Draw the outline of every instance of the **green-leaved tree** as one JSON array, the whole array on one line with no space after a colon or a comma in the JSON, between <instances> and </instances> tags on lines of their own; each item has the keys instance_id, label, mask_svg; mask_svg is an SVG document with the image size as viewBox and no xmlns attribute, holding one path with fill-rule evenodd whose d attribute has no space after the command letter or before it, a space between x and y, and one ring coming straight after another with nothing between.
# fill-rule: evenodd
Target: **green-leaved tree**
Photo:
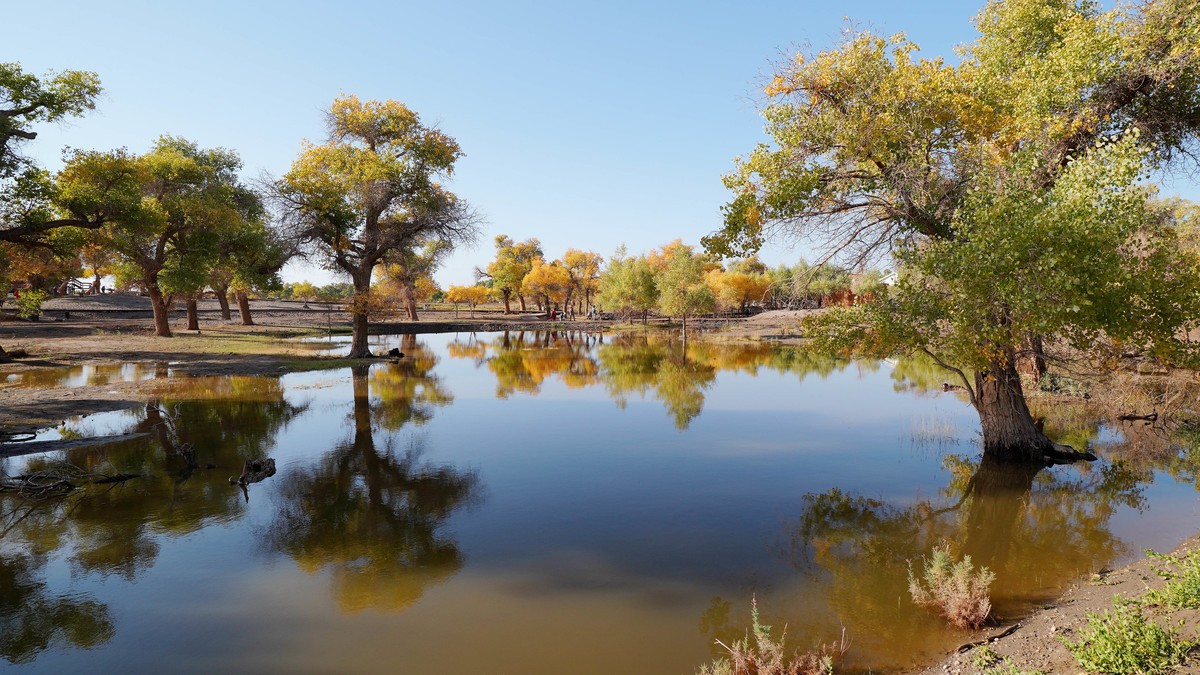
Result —
<instances>
[{"instance_id":1,"label":"green-leaved tree","mask_svg":"<svg viewBox=\"0 0 1200 675\"><path fill-rule=\"evenodd\" d=\"M889 38L852 32L836 48L786 62L769 86L763 114L773 142L744 157L726 181L736 196L725 210L725 227L704 241L709 250L727 254L757 249L766 237L781 231L823 242L826 255L860 263L893 251L906 271L897 285L860 306L825 313L809 321L805 330L816 345L842 353L882 354L924 352L960 379L981 418L985 455L1026 460L1061 459L1065 449L1055 447L1033 423L1016 367L1032 337L1060 341L1086 353L1110 347L1179 360L1195 355L1180 337L1200 313L1197 257L1178 246L1171 213L1159 206L1147 181L1150 173L1194 146L1200 126L1200 1L1152 0L1107 11L1087 0L990 0L977 17L978 40L963 49L958 64L916 57L917 46L900 34Z\"/></svg>"}]
</instances>

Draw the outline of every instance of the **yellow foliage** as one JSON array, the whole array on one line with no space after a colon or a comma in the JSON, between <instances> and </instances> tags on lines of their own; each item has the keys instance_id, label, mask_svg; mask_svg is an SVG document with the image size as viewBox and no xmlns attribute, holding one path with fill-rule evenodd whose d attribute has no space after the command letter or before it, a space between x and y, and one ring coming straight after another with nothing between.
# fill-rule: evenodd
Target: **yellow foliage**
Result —
<instances>
[{"instance_id":1,"label":"yellow foliage","mask_svg":"<svg viewBox=\"0 0 1200 675\"><path fill-rule=\"evenodd\" d=\"M556 261L548 264L542 258L535 258L531 269L522 282L521 289L524 294L541 298L552 304L560 304L564 302L571 287L571 276L567 269L561 264Z\"/></svg>"},{"instance_id":2,"label":"yellow foliage","mask_svg":"<svg viewBox=\"0 0 1200 675\"><path fill-rule=\"evenodd\" d=\"M473 307L488 301L491 296L491 290L483 286L478 285L468 286L450 285L446 292L446 301L455 305L463 303Z\"/></svg>"}]
</instances>

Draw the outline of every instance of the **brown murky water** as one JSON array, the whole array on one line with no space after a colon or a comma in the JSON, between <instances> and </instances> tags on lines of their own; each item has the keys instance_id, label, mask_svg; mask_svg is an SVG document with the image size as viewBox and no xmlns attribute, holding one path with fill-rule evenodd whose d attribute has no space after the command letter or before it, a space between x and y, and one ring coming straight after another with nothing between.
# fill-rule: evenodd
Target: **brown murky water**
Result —
<instances>
[{"instance_id":1,"label":"brown murky water","mask_svg":"<svg viewBox=\"0 0 1200 675\"><path fill-rule=\"evenodd\" d=\"M67 436L146 431L142 441L2 461L9 476L70 464L97 475L140 474L124 482L88 486L65 497L34 499L0 493L0 660L33 671L157 672L691 673L748 628L750 601L798 647L849 638L848 670L881 672L926 662L965 639L907 598L907 565L943 542L996 570L996 613L1015 617L1090 572L1131 559L1147 546L1166 548L1194 530L1200 512L1195 483L1200 451L1128 454L1116 430L1076 426L1062 431L1092 444L1105 457L1097 464L1029 472L978 460L976 416L963 401L939 391L940 375L920 362L845 363L769 345L717 345L669 339L532 333L380 337L379 348L398 346L407 354L401 362L275 377L177 378L172 393L151 405L72 421L56 433ZM158 369L125 368L42 375L44 383L152 378ZM275 457L279 473L244 490L229 484L246 458Z\"/></svg>"}]
</instances>

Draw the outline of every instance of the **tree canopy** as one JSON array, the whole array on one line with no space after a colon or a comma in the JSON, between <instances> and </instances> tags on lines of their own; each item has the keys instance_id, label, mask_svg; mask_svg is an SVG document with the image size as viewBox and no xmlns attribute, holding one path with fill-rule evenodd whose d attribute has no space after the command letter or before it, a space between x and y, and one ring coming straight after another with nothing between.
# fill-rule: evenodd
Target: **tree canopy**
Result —
<instances>
[{"instance_id":1,"label":"tree canopy","mask_svg":"<svg viewBox=\"0 0 1200 675\"><path fill-rule=\"evenodd\" d=\"M35 241L48 230L62 225L98 226L100 222L79 219L63 220L55 211L52 204L55 188L50 176L20 152L20 145L36 138L37 134L32 128L36 123L57 122L80 115L94 108L96 100L102 91L98 76L93 72L71 70L48 73L40 78L23 70L19 63L0 63L0 241L28 243Z\"/></svg>"}]
</instances>

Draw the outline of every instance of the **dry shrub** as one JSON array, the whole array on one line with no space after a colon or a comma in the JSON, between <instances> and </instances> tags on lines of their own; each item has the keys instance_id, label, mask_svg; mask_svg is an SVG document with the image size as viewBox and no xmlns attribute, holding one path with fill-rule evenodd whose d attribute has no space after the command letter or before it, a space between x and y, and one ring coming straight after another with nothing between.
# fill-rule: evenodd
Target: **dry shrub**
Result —
<instances>
[{"instance_id":1,"label":"dry shrub","mask_svg":"<svg viewBox=\"0 0 1200 675\"><path fill-rule=\"evenodd\" d=\"M991 608L989 589L996 576L986 567L975 569L969 555L956 563L947 547L935 547L930 557L925 559L923 579L916 576L910 566L909 573L909 591L915 603L924 606L934 608L953 625L961 629L974 629L980 627L988 618Z\"/></svg>"},{"instance_id":2,"label":"dry shrub","mask_svg":"<svg viewBox=\"0 0 1200 675\"><path fill-rule=\"evenodd\" d=\"M790 654L785 646L785 635L781 634L778 641L771 636L771 626L760 624L756 601L752 601L752 630L750 635L729 645L717 639L717 643L726 650L729 655L701 668L698 675L828 675L834 672L834 664L849 648L844 632L839 642L823 645L817 649L806 651L794 650Z\"/></svg>"}]
</instances>

